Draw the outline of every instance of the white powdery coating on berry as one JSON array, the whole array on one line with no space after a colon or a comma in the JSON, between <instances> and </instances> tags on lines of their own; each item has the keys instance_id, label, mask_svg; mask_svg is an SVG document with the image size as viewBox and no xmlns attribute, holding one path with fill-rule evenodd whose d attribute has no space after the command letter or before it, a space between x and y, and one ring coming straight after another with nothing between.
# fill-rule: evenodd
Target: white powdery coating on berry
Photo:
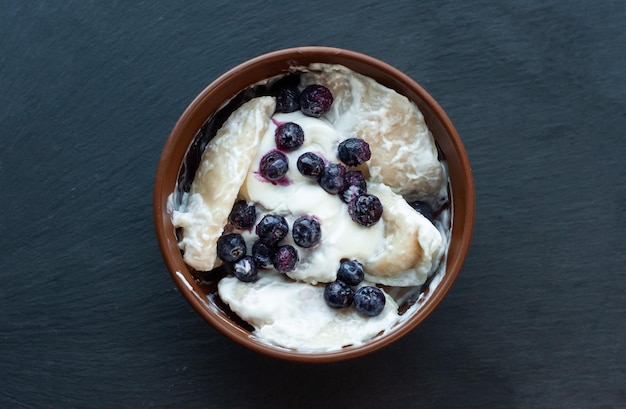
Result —
<instances>
[{"instance_id":1,"label":"white powdery coating on berry","mask_svg":"<svg viewBox=\"0 0 626 409\"><path fill-rule=\"evenodd\" d=\"M172 222L174 226L183 228L183 237L178 244L183 251L185 263L198 270L207 271L212 269L217 265L216 244L222 233L233 205L250 166L258 151L261 139L268 128L275 106L275 101L271 96L252 99L233 113L211 141L204 152L187 200L179 209L172 212Z\"/></svg>"},{"instance_id":2,"label":"white powdery coating on berry","mask_svg":"<svg viewBox=\"0 0 626 409\"><path fill-rule=\"evenodd\" d=\"M410 200L434 196L440 197L445 195L446 182L433 137L426 125L422 114L414 103L395 91L383 86L372 79L356 73L340 65L312 64L309 72L302 75L303 85L318 83L328 87L334 95L334 102L326 117L346 139L352 137L364 139L370 146L372 157L367 163L371 182L387 184L395 192Z\"/></svg>"},{"instance_id":3,"label":"white powdery coating on berry","mask_svg":"<svg viewBox=\"0 0 626 409\"><path fill-rule=\"evenodd\" d=\"M261 339L271 344L301 351L332 351L348 345L359 345L375 336L382 331L390 329L398 320L397 305L393 298L385 293L386 301L385 307L379 316L367 317L360 314L352 307L337 310L327 306L323 298L324 286L314 286L304 283L287 281L281 274L267 272L254 283L243 283L232 277L223 278L218 285L220 297L239 316L255 328L255 334Z\"/></svg>"}]
</instances>

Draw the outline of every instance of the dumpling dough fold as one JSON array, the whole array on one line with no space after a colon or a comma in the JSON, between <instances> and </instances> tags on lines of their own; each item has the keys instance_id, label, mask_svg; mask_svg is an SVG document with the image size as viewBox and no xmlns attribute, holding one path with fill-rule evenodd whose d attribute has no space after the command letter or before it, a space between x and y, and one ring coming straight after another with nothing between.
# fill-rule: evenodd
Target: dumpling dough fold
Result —
<instances>
[{"instance_id":1,"label":"dumpling dough fold","mask_svg":"<svg viewBox=\"0 0 626 409\"><path fill-rule=\"evenodd\" d=\"M172 220L175 227L182 227L184 231L179 246L184 252L184 259L187 264L200 271L209 271L217 265L216 244L228 220L228 216L236 199L241 186L258 151L261 139L268 127L275 109L275 100L271 97L255 98L244 104L232 114L210 142L204 152L187 200L179 210L173 211Z\"/></svg>"},{"instance_id":2,"label":"dumpling dough fold","mask_svg":"<svg viewBox=\"0 0 626 409\"><path fill-rule=\"evenodd\" d=\"M439 197L445 194L445 182L443 168L438 159L437 149L434 140L425 123L424 118L418 107L404 96L378 83L372 79L353 72L340 65L311 64L301 78L303 85L322 84L330 89L334 97L332 108L325 116L346 138L353 137L361 138L368 142L373 156L367 164L371 182L387 184L396 193L410 200L432 197Z\"/></svg>"},{"instance_id":3,"label":"dumpling dough fold","mask_svg":"<svg viewBox=\"0 0 626 409\"><path fill-rule=\"evenodd\" d=\"M400 196L393 193L389 187L381 184L374 184L369 186L369 192L375 195L380 199L384 209L381 222L384 226L384 241L379 251L364 260L363 264L367 280L376 283L392 286L415 286L423 284L432 270L436 268L444 250L445 239L436 227L426 218L414 209Z\"/></svg>"}]
</instances>

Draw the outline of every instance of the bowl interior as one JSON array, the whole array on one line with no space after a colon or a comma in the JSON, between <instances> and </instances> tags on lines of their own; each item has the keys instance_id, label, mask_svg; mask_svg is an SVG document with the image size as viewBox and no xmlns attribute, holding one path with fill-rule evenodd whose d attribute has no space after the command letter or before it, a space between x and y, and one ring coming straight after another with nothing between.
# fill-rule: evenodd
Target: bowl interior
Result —
<instances>
[{"instance_id":1,"label":"bowl interior","mask_svg":"<svg viewBox=\"0 0 626 409\"><path fill-rule=\"evenodd\" d=\"M253 350L275 357L297 361L318 362L334 361L360 356L385 346L409 332L433 311L451 287L458 274L469 248L474 222L474 190L471 170L464 147L453 125L443 110L425 90L402 72L374 58L351 51L325 47L303 47L273 52L250 60L232 69L217 79L198 95L180 117L164 147L158 167L154 191L154 220L158 241L167 266L178 288L198 313L228 337ZM226 118L216 118L206 123L217 111L230 101L243 90L265 79L289 72L291 67L306 66L312 63L340 64L371 78L409 98L420 108L448 167L452 206L452 229L445 274L439 284L418 311L392 331L356 347L347 347L335 352L309 353L294 351L262 343L251 332L251 327L235 317L216 295L216 278L221 273L217 270L209 276L201 277L186 265L177 244L177 237L168 212L168 197L177 187L177 182L183 184L190 180L204 147L208 141L211 127L218 127Z\"/></svg>"}]
</instances>

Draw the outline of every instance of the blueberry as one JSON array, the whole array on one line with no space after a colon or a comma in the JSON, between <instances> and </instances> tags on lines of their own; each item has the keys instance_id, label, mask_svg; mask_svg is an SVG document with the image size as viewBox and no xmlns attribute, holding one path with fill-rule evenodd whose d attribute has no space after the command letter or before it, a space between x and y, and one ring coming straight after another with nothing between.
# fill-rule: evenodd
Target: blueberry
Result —
<instances>
[{"instance_id":1,"label":"blueberry","mask_svg":"<svg viewBox=\"0 0 626 409\"><path fill-rule=\"evenodd\" d=\"M379 288L371 286L364 286L359 288L354 295L354 302L356 310L362 314L368 316L377 316L383 311L386 301L384 294Z\"/></svg>"},{"instance_id":2,"label":"blueberry","mask_svg":"<svg viewBox=\"0 0 626 409\"><path fill-rule=\"evenodd\" d=\"M319 156L311 152L307 152L299 156L297 163L297 167L300 173L307 178L316 180L319 179L323 172L325 165L324 160Z\"/></svg>"},{"instance_id":3,"label":"blueberry","mask_svg":"<svg viewBox=\"0 0 626 409\"><path fill-rule=\"evenodd\" d=\"M273 257L273 265L276 270L282 273L292 271L296 265L299 260L297 250L293 246L289 245L282 245L277 248L276 252Z\"/></svg>"},{"instance_id":4,"label":"blueberry","mask_svg":"<svg viewBox=\"0 0 626 409\"><path fill-rule=\"evenodd\" d=\"M345 186L345 182L344 178L346 170L344 166L340 164L336 163L330 163L325 167L319 181L320 186L327 192L331 194L336 194L344 190Z\"/></svg>"},{"instance_id":5,"label":"blueberry","mask_svg":"<svg viewBox=\"0 0 626 409\"><path fill-rule=\"evenodd\" d=\"M354 292L347 284L340 280L336 280L327 284L324 290L324 299L327 305L333 308L344 308L349 306L352 304L354 297Z\"/></svg>"},{"instance_id":6,"label":"blueberry","mask_svg":"<svg viewBox=\"0 0 626 409\"><path fill-rule=\"evenodd\" d=\"M348 206L348 211L353 221L354 221L368 228L378 222L382 215L383 209L381 202L376 196L369 194L365 194L357 197L350 202Z\"/></svg>"},{"instance_id":7,"label":"blueberry","mask_svg":"<svg viewBox=\"0 0 626 409\"><path fill-rule=\"evenodd\" d=\"M340 192L339 196L342 201L346 203L349 203L357 197L366 193L366 192L362 190L357 186L349 185L346 189L341 192Z\"/></svg>"},{"instance_id":8,"label":"blueberry","mask_svg":"<svg viewBox=\"0 0 626 409\"><path fill-rule=\"evenodd\" d=\"M365 178L361 171L347 171L344 178L346 185L356 186L360 188L361 190L365 191L367 190L367 186Z\"/></svg>"},{"instance_id":9,"label":"blueberry","mask_svg":"<svg viewBox=\"0 0 626 409\"><path fill-rule=\"evenodd\" d=\"M300 93L296 87L288 87L282 88L276 93L276 112L288 113L296 111L300 109L299 98Z\"/></svg>"},{"instance_id":10,"label":"blueberry","mask_svg":"<svg viewBox=\"0 0 626 409\"><path fill-rule=\"evenodd\" d=\"M269 246L274 246L286 236L288 232L288 224L284 217L274 214L266 214L256 226L256 233L259 237L260 240Z\"/></svg>"},{"instance_id":11,"label":"blueberry","mask_svg":"<svg viewBox=\"0 0 626 409\"><path fill-rule=\"evenodd\" d=\"M294 222L292 228L292 236L295 243L299 246L305 248L311 248L318 244L321 238L321 229L318 220L310 216L299 216Z\"/></svg>"},{"instance_id":12,"label":"blueberry","mask_svg":"<svg viewBox=\"0 0 626 409\"><path fill-rule=\"evenodd\" d=\"M413 201L415 202L410 202L409 205L415 210L420 213L425 217L432 222L433 220L433 211L431 207L427 202L421 201Z\"/></svg>"},{"instance_id":13,"label":"blueberry","mask_svg":"<svg viewBox=\"0 0 626 409\"><path fill-rule=\"evenodd\" d=\"M288 170L288 158L284 153L275 150L266 154L261 158L260 165L260 172L262 176L271 181L277 181L283 178L286 174Z\"/></svg>"},{"instance_id":14,"label":"blueberry","mask_svg":"<svg viewBox=\"0 0 626 409\"><path fill-rule=\"evenodd\" d=\"M367 161L371 158L371 153L369 145L366 141L358 138L348 138L339 144L337 153L337 157L345 164L348 166L356 166Z\"/></svg>"},{"instance_id":15,"label":"blueberry","mask_svg":"<svg viewBox=\"0 0 626 409\"><path fill-rule=\"evenodd\" d=\"M229 222L236 228L241 230L249 228L253 226L256 220L256 209L254 204L249 204L244 200L239 200L234 204L232 209L228 217Z\"/></svg>"},{"instance_id":16,"label":"blueberry","mask_svg":"<svg viewBox=\"0 0 626 409\"><path fill-rule=\"evenodd\" d=\"M301 110L305 115L318 118L325 114L330 108L333 102L333 97L331 91L324 86L315 84L307 86L300 94L299 98Z\"/></svg>"},{"instance_id":17,"label":"blueberry","mask_svg":"<svg viewBox=\"0 0 626 409\"><path fill-rule=\"evenodd\" d=\"M300 125L292 122L286 122L277 127L275 131L275 142L278 149L289 152L296 150L304 143L304 132Z\"/></svg>"},{"instance_id":18,"label":"blueberry","mask_svg":"<svg viewBox=\"0 0 626 409\"><path fill-rule=\"evenodd\" d=\"M228 233L230 234L223 235L218 239L217 246L217 255L223 262L235 262L245 256L247 250L245 241L241 235L237 233Z\"/></svg>"},{"instance_id":19,"label":"blueberry","mask_svg":"<svg viewBox=\"0 0 626 409\"><path fill-rule=\"evenodd\" d=\"M364 177L361 171L347 171L344 177L345 185L345 189L341 192L340 197L343 202L348 203L358 196L367 193L367 185Z\"/></svg>"},{"instance_id":20,"label":"blueberry","mask_svg":"<svg viewBox=\"0 0 626 409\"><path fill-rule=\"evenodd\" d=\"M362 264L356 260L353 259L349 260L345 260L341 261L340 266L337 272L337 279L342 281L349 285L354 286L359 284L364 278L364 272Z\"/></svg>"},{"instance_id":21,"label":"blueberry","mask_svg":"<svg viewBox=\"0 0 626 409\"><path fill-rule=\"evenodd\" d=\"M252 256L245 256L232 264L233 275L234 274L236 278L243 282L251 282L255 281L258 275L258 271Z\"/></svg>"},{"instance_id":22,"label":"blueberry","mask_svg":"<svg viewBox=\"0 0 626 409\"><path fill-rule=\"evenodd\" d=\"M275 252L274 248L264 243L260 240L258 240L253 244L252 251L252 256L254 261L258 268L266 269L272 267L272 259Z\"/></svg>"}]
</instances>

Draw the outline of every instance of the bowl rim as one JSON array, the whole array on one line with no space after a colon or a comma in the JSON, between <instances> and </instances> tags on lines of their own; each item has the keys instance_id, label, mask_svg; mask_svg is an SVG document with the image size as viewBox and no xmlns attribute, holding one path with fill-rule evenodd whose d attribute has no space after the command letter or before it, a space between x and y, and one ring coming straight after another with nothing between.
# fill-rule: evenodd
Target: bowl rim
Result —
<instances>
[{"instance_id":1,"label":"bowl rim","mask_svg":"<svg viewBox=\"0 0 626 409\"><path fill-rule=\"evenodd\" d=\"M435 310L449 291L457 278L469 250L475 221L475 195L473 178L468 156L458 133L444 110L426 90L410 77L391 65L376 58L356 51L324 46L304 46L277 50L257 56L237 65L215 79L196 96L179 117L164 145L158 164L153 193L153 216L157 240L167 268L178 289L198 314L220 332L237 343L257 352L277 358L302 362L334 362L363 356L393 343L414 329ZM172 191L166 183L168 172L173 167L171 158L183 129L189 128L191 122L203 112L202 107L216 90L232 78L263 64L288 60L295 56L322 57L330 55L342 57L363 65L371 66L401 83L421 98L439 120L449 136L463 172L463 180L459 181L465 191L463 224L458 226L453 221L453 229L461 229L461 235L457 243L459 257L447 262L445 274L429 299L413 316L384 336L366 342L356 347L327 352L303 352L286 349L261 342L234 323L219 317L214 308L195 291L195 284L187 269L187 275L181 268L182 258L167 209L167 198ZM189 143L200 128L198 125ZM205 122L209 116L205 116L200 123ZM228 100L220 101L222 105ZM258 81L252 81L249 86Z\"/></svg>"}]
</instances>

